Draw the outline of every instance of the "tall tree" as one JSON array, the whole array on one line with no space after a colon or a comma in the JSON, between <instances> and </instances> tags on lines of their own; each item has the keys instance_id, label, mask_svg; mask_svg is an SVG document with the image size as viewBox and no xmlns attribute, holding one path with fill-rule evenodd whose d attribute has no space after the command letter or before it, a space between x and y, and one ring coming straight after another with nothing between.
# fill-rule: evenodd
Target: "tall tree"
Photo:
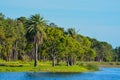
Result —
<instances>
[{"instance_id":1,"label":"tall tree","mask_svg":"<svg viewBox=\"0 0 120 80\"><path fill-rule=\"evenodd\" d=\"M68 57L69 61L68 61L70 66L72 66L74 61L73 62L74 58L72 55L73 54L74 54L74 49L71 49L75 47L72 46L75 45L73 41L71 44L72 44L70 52L69 51L69 55L71 52L71 55L69 56ZM69 37L71 37L71 42L73 39L76 39L76 32L74 28L70 28L67 30L67 35L68 33ZM77 40L73 40L75 41ZM73 51L71 51L71 50L72 50Z\"/></svg>"},{"instance_id":2,"label":"tall tree","mask_svg":"<svg viewBox=\"0 0 120 80\"><path fill-rule=\"evenodd\" d=\"M117 61L115 62L120 61L120 47L116 47L114 50L114 60Z\"/></svg>"},{"instance_id":3,"label":"tall tree","mask_svg":"<svg viewBox=\"0 0 120 80\"><path fill-rule=\"evenodd\" d=\"M34 44L34 51L35 49L34 56L34 67L37 67L38 63L37 62L37 56L38 50L38 46L43 43L43 40L45 33L43 30L44 25L46 24L44 18L43 20L43 16L42 18L39 14L34 14L36 15L32 15L28 20L26 24L27 26L27 32L26 36L28 40L32 41Z\"/></svg>"},{"instance_id":4,"label":"tall tree","mask_svg":"<svg viewBox=\"0 0 120 80\"><path fill-rule=\"evenodd\" d=\"M47 49L48 53L52 59L52 65L54 68L56 59L58 57L63 50L63 46L62 48L63 42L63 34L62 30L58 29L59 28L54 28L51 26L49 26L46 30L47 36L49 36L47 39L46 44L48 48L47 47L48 51Z\"/></svg>"}]
</instances>

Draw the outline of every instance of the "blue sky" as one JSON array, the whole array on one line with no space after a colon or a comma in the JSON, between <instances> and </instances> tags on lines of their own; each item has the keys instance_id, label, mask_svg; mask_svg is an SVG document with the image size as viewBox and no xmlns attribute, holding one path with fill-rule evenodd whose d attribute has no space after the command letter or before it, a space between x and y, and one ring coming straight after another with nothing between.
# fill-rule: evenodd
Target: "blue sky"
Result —
<instances>
[{"instance_id":1,"label":"blue sky","mask_svg":"<svg viewBox=\"0 0 120 80\"><path fill-rule=\"evenodd\" d=\"M22 16L31 17L29 16L36 13L40 13L45 19L55 23L59 26L63 27L66 29L70 27L72 27L76 29L77 30L75 31L80 30L79 33L90 37L95 38L101 41L106 41L111 44L112 44L113 47L120 46L120 24L120 0L1 0L0 3L0 12L1 12L7 16L5 17L16 18Z\"/></svg>"}]
</instances>

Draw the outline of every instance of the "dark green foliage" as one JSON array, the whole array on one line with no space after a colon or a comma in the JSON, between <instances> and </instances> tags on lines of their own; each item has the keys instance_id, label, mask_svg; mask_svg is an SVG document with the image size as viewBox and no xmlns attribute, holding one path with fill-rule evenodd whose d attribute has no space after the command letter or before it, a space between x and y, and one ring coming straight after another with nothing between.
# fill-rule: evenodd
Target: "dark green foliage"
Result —
<instances>
[{"instance_id":1,"label":"dark green foliage","mask_svg":"<svg viewBox=\"0 0 120 80\"><path fill-rule=\"evenodd\" d=\"M88 64L87 63L86 68L90 70L95 70L95 71L99 70L98 66L92 64Z\"/></svg>"},{"instance_id":2,"label":"dark green foliage","mask_svg":"<svg viewBox=\"0 0 120 80\"><path fill-rule=\"evenodd\" d=\"M114 54L114 60L117 61L115 62L120 61L120 47L117 47L113 50Z\"/></svg>"},{"instance_id":3,"label":"dark green foliage","mask_svg":"<svg viewBox=\"0 0 120 80\"><path fill-rule=\"evenodd\" d=\"M95 50L96 54L95 61L99 61L100 62L105 61L110 62L108 61L113 61L113 55L114 57L113 53L113 49L111 45L106 42L101 42L95 39L88 38L92 43L92 44L91 48Z\"/></svg>"},{"instance_id":4,"label":"dark green foliage","mask_svg":"<svg viewBox=\"0 0 120 80\"><path fill-rule=\"evenodd\" d=\"M95 71L99 70L98 66L92 63L83 63L85 62L81 63L83 62L77 64L80 66L86 67L88 70L95 70Z\"/></svg>"},{"instance_id":5,"label":"dark green foliage","mask_svg":"<svg viewBox=\"0 0 120 80\"><path fill-rule=\"evenodd\" d=\"M120 65L120 63L118 62L116 62L116 65Z\"/></svg>"},{"instance_id":6,"label":"dark green foliage","mask_svg":"<svg viewBox=\"0 0 120 80\"><path fill-rule=\"evenodd\" d=\"M33 60L38 61L36 60L43 61L52 61L52 65L54 66L62 61L66 63L66 65L71 66L77 63L75 62L78 61L106 61L104 62L111 61L120 61L120 47L118 47L113 50L111 45L105 42L98 41L98 40L87 37L84 36L77 33L74 28L69 28L69 29L65 31L64 28L62 28L58 26L54 23L47 24L43 17L42 17L38 14L32 15L30 18L22 17L15 19L16 20L9 18L5 18L3 14L1 12L0 14L0 59L8 61L14 61L18 60L25 61L31 61ZM95 67L91 65L87 65L90 69ZM35 66L37 66L37 63L35 63Z\"/></svg>"}]
</instances>

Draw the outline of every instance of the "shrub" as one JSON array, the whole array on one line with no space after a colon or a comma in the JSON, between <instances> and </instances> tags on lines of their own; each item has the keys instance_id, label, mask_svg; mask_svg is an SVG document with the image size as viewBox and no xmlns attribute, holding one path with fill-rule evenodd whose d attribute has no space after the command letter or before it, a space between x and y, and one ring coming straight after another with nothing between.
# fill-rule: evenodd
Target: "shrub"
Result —
<instances>
[{"instance_id":1,"label":"shrub","mask_svg":"<svg viewBox=\"0 0 120 80\"><path fill-rule=\"evenodd\" d=\"M114 63L112 62L108 63L111 65L114 65Z\"/></svg>"},{"instance_id":2,"label":"shrub","mask_svg":"<svg viewBox=\"0 0 120 80\"><path fill-rule=\"evenodd\" d=\"M5 64L1 63L0 66L7 66Z\"/></svg>"},{"instance_id":3,"label":"shrub","mask_svg":"<svg viewBox=\"0 0 120 80\"><path fill-rule=\"evenodd\" d=\"M86 67L88 70L95 70L93 71L99 70L98 66L91 64L87 64Z\"/></svg>"},{"instance_id":4,"label":"shrub","mask_svg":"<svg viewBox=\"0 0 120 80\"><path fill-rule=\"evenodd\" d=\"M120 65L119 61L118 63L117 61L116 65Z\"/></svg>"},{"instance_id":5,"label":"shrub","mask_svg":"<svg viewBox=\"0 0 120 80\"><path fill-rule=\"evenodd\" d=\"M94 71L99 70L98 66L94 64L86 63L81 63L83 62L79 63L76 65L82 66L88 69L89 70L93 70Z\"/></svg>"}]
</instances>

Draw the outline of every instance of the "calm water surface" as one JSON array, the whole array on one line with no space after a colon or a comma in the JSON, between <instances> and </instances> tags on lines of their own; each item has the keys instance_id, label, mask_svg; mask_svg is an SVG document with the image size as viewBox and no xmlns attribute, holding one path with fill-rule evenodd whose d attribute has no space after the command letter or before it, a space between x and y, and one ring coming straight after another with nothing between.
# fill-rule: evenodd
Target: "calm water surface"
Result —
<instances>
[{"instance_id":1,"label":"calm water surface","mask_svg":"<svg viewBox=\"0 0 120 80\"><path fill-rule=\"evenodd\" d=\"M94 72L78 73L52 73L40 72L34 73L36 72L1 72L0 75L0 80L120 80L120 68L100 68L101 71Z\"/></svg>"}]
</instances>

